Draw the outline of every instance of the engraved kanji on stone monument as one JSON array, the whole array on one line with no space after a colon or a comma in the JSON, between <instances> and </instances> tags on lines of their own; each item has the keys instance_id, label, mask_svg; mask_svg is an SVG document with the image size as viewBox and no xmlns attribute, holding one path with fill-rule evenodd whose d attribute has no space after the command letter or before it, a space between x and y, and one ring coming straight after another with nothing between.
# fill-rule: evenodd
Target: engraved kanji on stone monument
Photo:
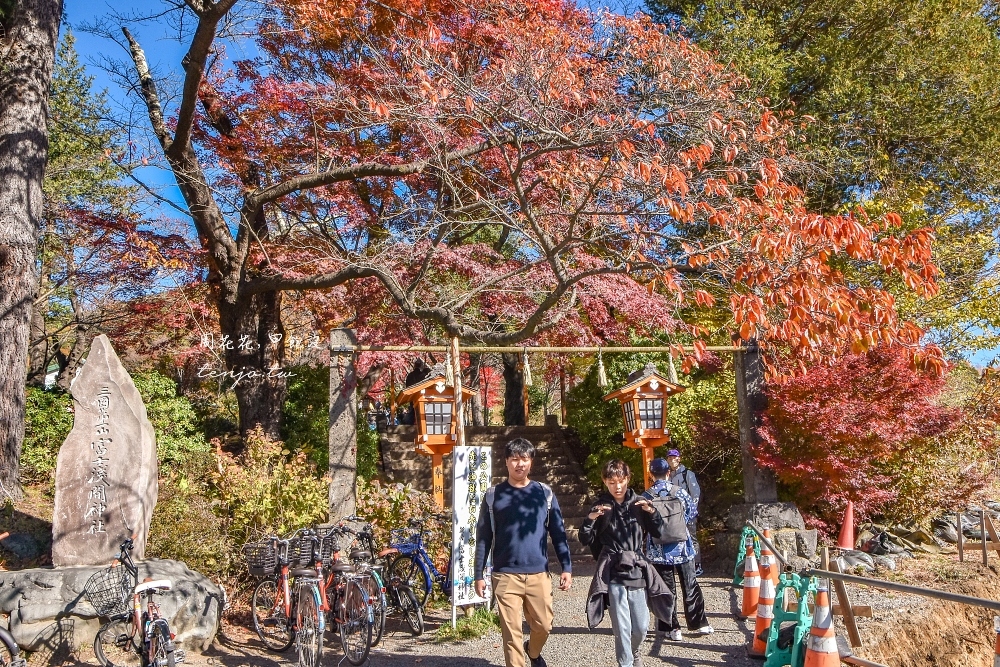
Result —
<instances>
[{"instance_id":1,"label":"engraved kanji on stone monument","mask_svg":"<svg viewBox=\"0 0 1000 667\"><path fill-rule=\"evenodd\" d=\"M139 393L106 336L102 335L94 340L85 364L71 385L75 413L73 429L60 449L57 462L52 557L54 566L93 565L111 562L124 538L135 535L134 557L142 560L150 521L158 493L155 435Z\"/></svg>"}]
</instances>

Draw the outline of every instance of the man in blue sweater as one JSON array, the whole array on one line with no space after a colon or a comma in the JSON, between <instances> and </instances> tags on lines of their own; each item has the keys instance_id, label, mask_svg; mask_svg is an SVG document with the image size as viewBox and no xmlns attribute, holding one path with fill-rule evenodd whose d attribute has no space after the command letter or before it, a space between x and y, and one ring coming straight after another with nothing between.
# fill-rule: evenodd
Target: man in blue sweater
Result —
<instances>
[{"instance_id":1,"label":"man in blue sweater","mask_svg":"<svg viewBox=\"0 0 1000 667\"><path fill-rule=\"evenodd\" d=\"M492 586L501 622L506 667L525 667L525 655L533 667L546 667L541 652L553 624L552 585L548 569L546 537L550 534L562 568L559 590L569 590L572 582L570 550L558 501L548 486L528 479L536 449L527 439L517 438L506 444L505 453L508 480L489 489L480 508L476 534L475 586L478 595L483 596L485 591L484 568L492 551ZM522 643L522 610L530 626L530 639Z\"/></svg>"}]
</instances>

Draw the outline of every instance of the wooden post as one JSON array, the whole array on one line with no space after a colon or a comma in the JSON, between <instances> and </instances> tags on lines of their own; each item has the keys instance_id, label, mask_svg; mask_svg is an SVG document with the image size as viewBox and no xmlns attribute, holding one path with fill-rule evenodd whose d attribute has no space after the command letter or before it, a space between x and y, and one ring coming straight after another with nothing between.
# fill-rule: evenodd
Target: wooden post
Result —
<instances>
[{"instance_id":1,"label":"wooden post","mask_svg":"<svg viewBox=\"0 0 1000 667\"><path fill-rule=\"evenodd\" d=\"M962 521L962 511L956 512L957 524L957 545L959 560L960 562L964 562L964 539Z\"/></svg>"},{"instance_id":2,"label":"wooden post","mask_svg":"<svg viewBox=\"0 0 1000 667\"><path fill-rule=\"evenodd\" d=\"M566 380L565 367L560 364L560 393L561 415L561 423L564 428L567 424L566 386Z\"/></svg>"},{"instance_id":3,"label":"wooden post","mask_svg":"<svg viewBox=\"0 0 1000 667\"><path fill-rule=\"evenodd\" d=\"M984 508L983 513L984 524L989 535L988 541L985 533L983 536L983 542L990 542L991 548L996 551L1000 556L1000 538L992 521Z\"/></svg>"},{"instance_id":4,"label":"wooden post","mask_svg":"<svg viewBox=\"0 0 1000 667\"><path fill-rule=\"evenodd\" d=\"M982 554L984 567L989 565L988 556L988 540L986 528L986 515L985 511L981 511L980 519Z\"/></svg>"},{"instance_id":5,"label":"wooden post","mask_svg":"<svg viewBox=\"0 0 1000 667\"><path fill-rule=\"evenodd\" d=\"M432 489L435 502L439 508L444 509L444 482L443 459L443 455L439 454L432 454Z\"/></svg>"},{"instance_id":6,"label":"wooden post","mask_svg":"<svg viewBox=\"0 0 1000 667\"><path fill-rule=\"evenodd\" d=\"M861 647L862 643L853 608L847 593L846 585L843 581L835 580L833 582L844 618L844 623L849 635L850 642L852 647ZM835 560L830 562L830 571L841 573L839 562Z\"/></svg>"},{"instance_id":7,"label":"wooden post","mask_svg":"<svg viewBox=\"0 0 1000 667\"><path fill-rule=\"evenodd\" d=\"M650 488L653 483L653 478L649 469L650 464L654 457L654 447L642 447L642 456L644 476L645 488Z\"/></svg>"},{"instance_id":8,"label":"wooden post","mask_svg":"<svg viewBox=\"0 0 1000 667\"><path fill-rule=\"evenodd\" d=\"M355 332L350 329L335 329L331 331L330 392L330 406L328 440L330 484L329 495L329 520L335 521L342 517L354 514L356 505L357 451L357 380L354 347L357 343Z\"/></svg>"},{"instance_id":9,"label":"wooden post","mask_svg":"<svg viewBox=\"0 0 1000 667\"><path fill-rule=\"evenodd\" d=\"M738 422L744 485L744 500L748 503L766 503L777 502L777 489L775 476L771 471L758 466L752 450L758 438L757 429L760 425L761 415L768 405L765 393L763 362L756 341L751 340L743 352L734 352Z\"/></svg>"},{"instance_id":10,"label":"wooden post","mask_svg":"<svg viewBox=\"0 0 1000 667\"><path fill-rule=\"evenodd\" d=\"M451 339L451 355L453 367L455 397L454 402L454 413L456 421L456 446L463 446L466 444L465 425L465 417L463 391L463 383L459 343L459 339L456 337Z\"/></svg>"}]
</instances>

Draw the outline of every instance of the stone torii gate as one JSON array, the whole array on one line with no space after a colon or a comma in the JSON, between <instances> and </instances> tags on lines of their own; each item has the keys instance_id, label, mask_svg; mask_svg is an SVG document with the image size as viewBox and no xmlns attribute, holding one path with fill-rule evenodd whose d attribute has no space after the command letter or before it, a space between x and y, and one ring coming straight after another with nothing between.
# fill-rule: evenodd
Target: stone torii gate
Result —
<instances>
[{"instance_id":1,"label":"stone torii gate","mask_svg":"<svg viewBox=\"0 0 1000 667\"><path fill-rule=\"evenodd\" d=\"M330 517L345 516L354 513L357 452L357 375L355 364L358 353L370 351L409 353L452 351L453 364L459 369L459 352L476 353L523 353L558 354L671 353L671 346L546 347L500 346L467 346L459 348L457 338L449 345L421 345L403 346L358 344L354 329L334 329L331 333L329 452L331 482L330 489ZM772 472L757 465L751 449L757 444L756 429L767 406L764 378L764 365L757 341L751 341L746 347L726 346L707 346L705 350L733 353L736 373L736 389L744 487L744 501L748 504L772 503L777 501L776 481Z\"/></svg>"}]
</instances>

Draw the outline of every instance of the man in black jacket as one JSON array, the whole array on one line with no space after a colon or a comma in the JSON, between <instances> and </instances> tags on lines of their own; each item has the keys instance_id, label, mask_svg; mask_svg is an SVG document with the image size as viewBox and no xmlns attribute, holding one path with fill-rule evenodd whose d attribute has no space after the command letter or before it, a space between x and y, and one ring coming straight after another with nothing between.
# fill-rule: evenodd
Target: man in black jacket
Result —
<instances>
[{"instance_id":1,"label":"man in black jacket","mask_svg":"<svg viewBox=\"0 0 1000 667\"><path fill-rule=\"evenodd\" d=\"M648 630L650 608L647 604L647 591L651 600L672 607L673 598L654 568L643 555L648 532L659 532L663 519L649 501L629 489L630 469L623 460L611 460L603 468L602 479L607 489L580 528L580 541L594 550L599 546L598 566L588 599L588 623L593 625L600 620L591 608L599 594L607 594L618 667L642 667L641 646ZM661 605L653 604L654 614Z\"/></svg>"}]
</instances>

